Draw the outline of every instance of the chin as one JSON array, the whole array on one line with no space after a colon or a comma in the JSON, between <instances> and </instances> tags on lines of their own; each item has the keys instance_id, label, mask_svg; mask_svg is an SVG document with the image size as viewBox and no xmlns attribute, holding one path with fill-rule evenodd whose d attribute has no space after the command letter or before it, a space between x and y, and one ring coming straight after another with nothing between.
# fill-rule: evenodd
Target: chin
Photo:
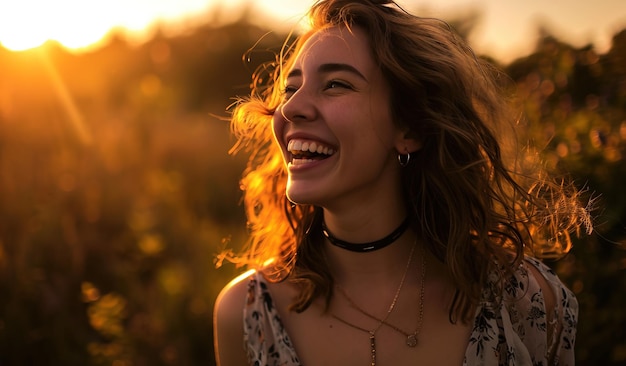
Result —
<instances>
[{"instance_id":1,"label":"chin","mask_svg":"<svg viewBox=\"0 0 626 366\"><path fill-rule=\"evenodd\" d=\"M315 189L314 187L303 187L296 185L290 185L287 187L286 194L287 198L292 202L298 204L302 204L319 205L321 199L319 189Z\"/></svg>"},{"instance_id":2,"label":"chin","mask_svg":"<svg viewBox=\"0 0 626 366\"><path fill-rule=\"evenodd\" d=\"M304 205L308 204L315 205L317 201L313 196L309 194L305 194L301 192L291 192L288 190L286 195L289 201L290 201L296 204L300 204Z\"/></svg>"}]
</instances>

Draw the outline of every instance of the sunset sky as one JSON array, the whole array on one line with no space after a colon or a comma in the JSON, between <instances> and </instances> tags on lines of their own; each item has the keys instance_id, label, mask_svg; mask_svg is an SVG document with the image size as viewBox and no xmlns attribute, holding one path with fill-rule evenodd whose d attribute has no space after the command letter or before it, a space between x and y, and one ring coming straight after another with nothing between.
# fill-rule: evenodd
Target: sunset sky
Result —
<instances>
[{"instance_id":1,"label":"sunset sky","mask_svg":"<svg viewBox=\"0 0 626 366\"><path fill-rule=\"evenodd\" d=\"M311 0L231 0L227 1L209 0L54 0L0 1L0 44L15 51L35 47L49 39L55 39L69 48L78 49L96 45L113 28L124 28L133 41L141 42L149 37L157 22L173 33L206 21L210 12L220 7L220 21L228 21L236 17L242 4L247 4L257 11L273 18L271 22L261 15L257 18L261 22L289 27L296 23L312 2ZM569 0L397 0L400 4L415 14L453 19L463 12L478 10L482 16L470 42L478 52L489 54L503 61L529 53L533 50L539 24L547 25L553 35L578 47L593 42L601 53L609 49L611 36L626 26L626 0L614 0L577 1Z\"/></svg>"}]
</instances>

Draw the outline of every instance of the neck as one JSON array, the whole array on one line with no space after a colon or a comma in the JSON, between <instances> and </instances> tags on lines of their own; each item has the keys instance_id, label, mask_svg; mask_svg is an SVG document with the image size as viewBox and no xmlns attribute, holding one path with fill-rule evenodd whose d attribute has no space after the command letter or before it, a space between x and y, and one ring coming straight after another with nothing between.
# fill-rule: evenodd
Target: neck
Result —
<instances>
[{"instance_id":1,"label":"neck","mask_svg":"<svg viewBox=\"0 0 626 366\"><path fill-rule=\"evenodd\" d=\"M376 280L393 278L397 277L398 268L403 266L398 263L405 263L416 237L415 233L409 228L392 244L378 250L364 253L352 252L335 246L322 236L321 237L329 261L329 265L333 270L335 276L361 276ZM324 209L323 218L325 225L333 235L343 240L355 243L361 243L374 241L384 237L396 229L407 215L407 211L397 204L381 210L380 207L370 208L367 203L356 209L336 210Z\"/></svg>"},{"instance_id":2,"label":"neck","mask_svg":"<svg viewBox=\"0 0 626 366\"><path fill-rule=\"evenodd\" d=\"M382 249L392 244L399 239L409 226L409 217L406 217L401 224L386 236L376 240L368 242L361 242L357 243L349 242L335 236L326 226L323 221L321 230L324 237L333 245L342 249L359 253L365 253Z\"/></svg>"},{"instance_id":3,"label":"neck","mask_svg":"<svg viewBox=\"0 0 626 366\"><path fill-rule=\"evenodd\" d=\"M324 209L322 221L325 229L334 237L346 242L357 244L365 244L377 241L388 236L404 222L407 217L406 210L385 210L381 211L377 210L375 214L367 213L372 210L364 208L361 210L353 210L349 212L342 211L341 213ZM387 213L383 215L379 213L383 212ZM401 237L400 235L396 240Z\"/></svg>"},{"instance_id":4,"label":"neck","mask_svg":"<svg viewBox=\"0 0 626 366\"><path fill-rule=\"evenodd\" d=\"M373 252L360 253L348 251L330 244L325 240L325 251L329 266L332 270L334 278L349 287L352 283L377 285L375 284L379 283L387 284L391 281L396 281L399 273L403 267L402 263L406 263L408 257L415 242L415 235L411 230L407 230L394 244Z\"/></svg>"}]
</instances>

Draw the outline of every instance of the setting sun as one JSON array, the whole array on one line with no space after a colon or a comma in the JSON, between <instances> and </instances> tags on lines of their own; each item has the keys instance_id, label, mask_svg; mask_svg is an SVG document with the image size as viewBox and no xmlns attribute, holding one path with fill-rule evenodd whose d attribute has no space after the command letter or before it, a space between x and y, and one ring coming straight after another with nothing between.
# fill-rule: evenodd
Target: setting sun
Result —
<instances>
[{"instance_id":1,"label":"setting sun","mask_svg":"<svg viewBox=\"0 0 626 366\"><path fill-rule=\"evenodd\" d=\"M110 26L108 22L110 15L106 13L107 8L102 6L99 10L93 3L76 0L70 0L51 2L27 0L18 2L8 2L0 6L0 23L0 42L6 48L17 51L36 47L49 40L56 40L69 48L81 48L97 41L106 34ZM97 17L91 15L93 14L101 14Z\"/></svg>"},{"instance_id":2,"label":"setting sun","mask_svg":"<svg viewBox=\"0 0 626 366\"><path fill-rule=\"evenodd\" d=\"M21 0L0 3L0 44L10 50L19 51L37 47L49 40L54 40L71 49L79 49L97 45L113 28L121 28L131 33L142 33L160 19L175 19L194 12L206 10L210 1L198 0L180 2L164 0L156 1L130 1L117 0L105 1L61 0L52 2L45 0Z\"/></svg>"}]
</instances>

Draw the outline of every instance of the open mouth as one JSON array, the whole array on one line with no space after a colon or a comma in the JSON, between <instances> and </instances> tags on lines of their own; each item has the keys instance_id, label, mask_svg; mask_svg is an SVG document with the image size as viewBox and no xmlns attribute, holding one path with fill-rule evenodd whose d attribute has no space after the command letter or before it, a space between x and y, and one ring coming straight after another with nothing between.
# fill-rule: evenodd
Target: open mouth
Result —
<instances>
[{"instance_id":1,"label":"open mouth","mask_svg":"<svg viewBox=\"0 0 626 366\"><path fill-rule=\"evenodd\" d=\"M302 164L325 159L333 155L335 151L332 147L323 144L319 142L306 140L295 139L289 141L287 148L291 156L291 163L294 165Z\"/></svg>"}]
</instances>

